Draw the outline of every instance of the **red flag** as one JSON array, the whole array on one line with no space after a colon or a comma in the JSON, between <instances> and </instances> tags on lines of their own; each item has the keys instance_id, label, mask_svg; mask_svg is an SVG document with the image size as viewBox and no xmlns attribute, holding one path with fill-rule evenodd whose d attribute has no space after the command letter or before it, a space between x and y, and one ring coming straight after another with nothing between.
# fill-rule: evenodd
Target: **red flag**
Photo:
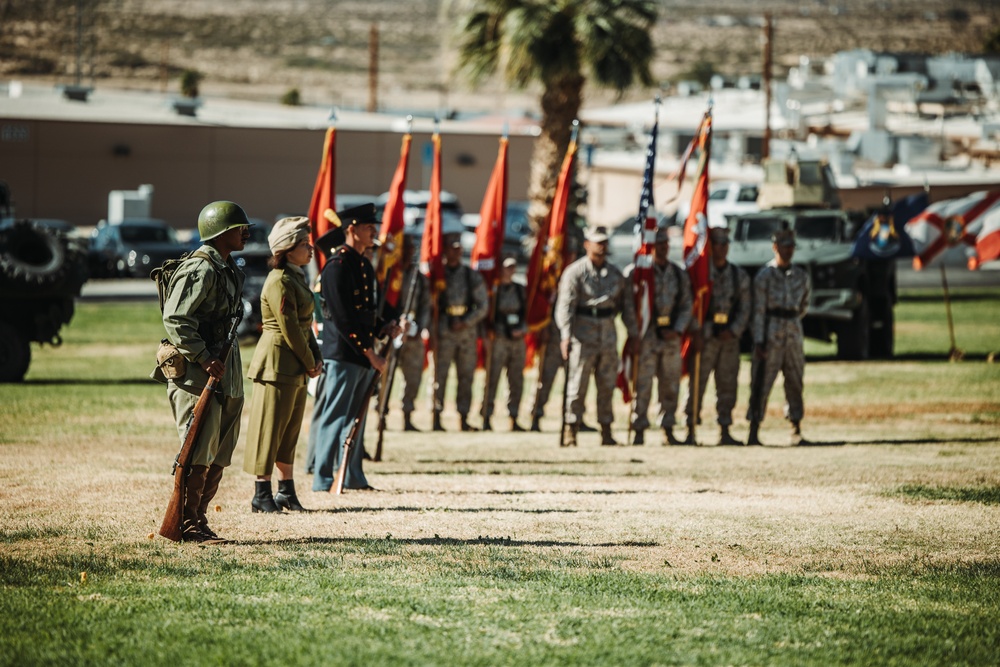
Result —
<instances>
[{"instance_id":1,"label":"red flag","mask_svg":"<svg viewBox=\"0 0 1000 667\"><path fill-rule=\"evenodd\" d=\"M429 279L432 297L430 302L436 306L438 295L445 289L441 208L441 137L436 131L432 137L433 147L433 162L430 183L430 196L426 211L420 251L420 271Z\"/></svg>"},{"instance_id":2,"label":"red flag","mask_svg":"<svg viewBox=\"0 0 1000 667\"><path fill-rule=\"evenodd\" d=\"M529 331L526 340L526 368L531 366L538 346L536 334L549 326L561 276L569 258L567 239L569 200L573 183L572 179L577 151L577 132L575 128L562 164L547 225L542 226L537 232L535 243L527 270L527 290L526 321ZM554 346L559 341L550 341Z\"/></svg>"},{"instance_id":3,"label":"red flag","mask_svg":"<svg viewBox=\"0 0 1000 667\"><path fill-rule=\"evenodd\" d=\"M326 132L322 159L315 184L309 208L308 215L311 224L310 241L315 244L317 239L330 230L332 224L326 213L335 211L335 127L329 127ZM315 257L319 268L322 269L326 259L321 252L316 252Z\"/></svg>"},{"instance_id":4,"label":"red flag","mask_svg":"<svg viewBox=\"0 0 1000 667\"><path fill-rule=\"evenodd\" d=\"M980 217L995 206L1000 200L1000 191L979 191L961 198L940 201L931 205L920 214L906 223L905 230L912 240L918 254L913 260L914 269L920 270L927 266L936 256L949 247L964 243L971 246L976 245L977 232L982 225Z\"/></svg>"},{"instance_id":5,"label":"red flag","mask_svg":"<svg viewBox=\"0 0 1000 667\"><path fill-rule=\"evenodd\" d=\"M497 160L484 197L480 213L480 221L476 231L476 240L471 255L472 268L481 272L492 295L499 278L502 244L504 236L508 193L508 138L501 137Z\"/></svg>"},{"instance_id":6,"label":"red flag","mask_svg":"<svg viewBox=\"0 0 1000 667\"><path fill-rule=\"evenodd\" d=\"M711 149L712 121L710 109L705 115L699 127L697 139L700 152L697 179L687 219L685 220L683 236L683 258L690 280L693 299L692 304L692 317L700 327L703 323L709 302L711 286L710 282L711 248L708 239L709 168ZM689 335L685 334L682 344L681 355L685 362L685 373L692 366L688 361L691 348Z\"/></svg>"},{"instance_id":7,"label":"red flag","mask_svg":"<svg viewBox=\"0 0 1000 667\"><path fill-rule=\"evenodd\" d=\"M402 265L401 261L404 226L404 195L412 136L408 131L402 138L400 158L389 191L388 201L384 210L379 236L382 245L379 250L377 272L377 278L384 291L384 301L394 306L398 303L402 287Z\"/></svg>"}]
</instances>

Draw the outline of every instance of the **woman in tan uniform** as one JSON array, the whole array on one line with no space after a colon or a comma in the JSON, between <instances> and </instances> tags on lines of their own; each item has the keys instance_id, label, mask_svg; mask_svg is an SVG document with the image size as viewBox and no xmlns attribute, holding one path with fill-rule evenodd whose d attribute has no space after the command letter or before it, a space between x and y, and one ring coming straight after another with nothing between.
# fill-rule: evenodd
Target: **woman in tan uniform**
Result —
<instances>
[{"instance_id":1,"label":"woman in tan uniform","mask_svg":"<svg viewBox=\"0 0 1000 667\"><path fill-rule=\"evenodd\" d=\"M312 260L313 248L309 241L309 220L303 216L279 219L267 238L273 256L268 262L271 268L261 292L262 333L247 375L253 382L244 470L256 477L256 490L251 504L253 512L281 512L282 507L292 511L304 511L296 495L293 479L294 455L304 413L307 378L319 376L322 368L321 353L311 328L315 303L303 269ZM278 473L278 493L272 496L271 477L274 467Z\"/></svg>"}]
</instances>

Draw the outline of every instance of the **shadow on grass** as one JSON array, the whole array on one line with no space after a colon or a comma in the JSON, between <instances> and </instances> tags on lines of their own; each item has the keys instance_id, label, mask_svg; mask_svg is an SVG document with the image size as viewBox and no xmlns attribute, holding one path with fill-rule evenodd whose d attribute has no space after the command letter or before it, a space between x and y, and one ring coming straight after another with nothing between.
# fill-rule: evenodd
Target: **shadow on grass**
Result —
<instances>
[{"instance_id":1,"label":"shadow on grass","mask_svg":"<svg viewBox=\"0 0 1000 667\"><path fill-rule=\"evenodd\" d=\"M891 359L875 359L851 361L838 358L836 354L820 355L806 355L806 363L824 363L835 362L860 364L869 363L916 362L929 362L933 361L944 362L950 362L949 351L943 350L939 352L916 352L897 354ZM985 353L967 353L962 357L962 362L989 362L989 355Z\"/></svg>"},{"instance_id":2,"label":"shadow on grass","mask_svg":"<svg viewBox=\"0 0 1000 667\"><path fill-rule=\"evenodd\" d=\"M312 513L338 514L343 513L371 513L394 512L410 512L473 513L502 512L509 512L529 514L577 513L582 510L562 509L534 509L500 508L489 507L481 508L428 507L424 506L394 506L392 507L352 507L318 510L307 510Z\"/></svg>"},{"instance_id":3,"label":"shadow on grass","mask_svg":"<svg viewBox=\"0 0 1000 667\"><path fill-rule=\"evenodd\" d=\"M967 437L963 438L909 438L850 441L824 441L810 440L802 442L798 447L827 447L853 445L914 445L963 444L994 443L1000 441L999 437ZM786 447L791 449L794 447Z\"/></svg>"},{"instance_id":4,"label":"shadow on grass","mask_svg":"<svg viewBox=\"0 0 1000 667\"><path fill-rule=\"evenodd\" d=\"M57 378L55 379L28 379L23 382L24 385L41 386L77 385L84 386L104 386L127 385L143 385L153 387L164 386L149 378L138 378L106 379L94 378L66 379Z\"/></svg>"},{"instance_id":5,"label":"shadow on grass","mask_svg":"<svg viewBox=\"0 0 1000 667\"><path fill-rule=\"evenodd\" d=\"M578 464L604 464L608 461L602 461L585 459L573 460L575 459L557 460L534 460L512 459L508 460L496 459L417 459L415 463L422 464L517 464L540 465L565 465L569 463ZM641 461L629 461L635 463L641 463Z\"/></svg>"},{"instance_id":6,"label":"shadow on grass","mask_svg":"<svg viewBox=\"0 0 1000 667\"><path fill-rule=\"evenodd\" d=\"M377 538L378 541L403 546L474 546L481 545L523 547L585 547L608 548L633 547L656 547L661 545L654 541L636 541L628 540L617 542L592 543L572 541L548 540L519 540L506 537L496 537L482 536L467 539L436 536L420 538ZM303 538L264 540L237 540L230 543L242 546L271 546L312 544L323 545L354 545L371 542L371 539L340 537L309 537Z\"/></svg>"}]
</instances>

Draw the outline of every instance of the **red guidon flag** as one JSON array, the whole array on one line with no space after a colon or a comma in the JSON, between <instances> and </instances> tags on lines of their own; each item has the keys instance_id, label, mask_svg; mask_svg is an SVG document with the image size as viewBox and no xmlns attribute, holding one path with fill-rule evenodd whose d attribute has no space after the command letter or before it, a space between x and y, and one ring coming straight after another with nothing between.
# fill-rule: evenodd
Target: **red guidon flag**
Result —
<instances>
[{"instance_id":1,"label":"red guidon flag","mask_svg":"<svg viewBox=\"0 0 1000 667\"><path fill-rule=\"evenodd\" d=\"M939 254L945 250L963 243L970 246L976 246L977 234L982 226L982 216L1000 203L1000 190L975 192L961 198L945 200L933 203L921 213L906 223L904 229L912 241L917 255L913 260L913 265L916 270L922 270Z\"/></svg>"},{"instance_id":2,"label":"red guidon flag","mask_svg":"<svg viewBox=\"0 0 1000 667\"><path fill-rule=\"evenodd\" d=\"M335 212L335 127L329 127L326 132L321 163L317 176L308 212L308 216L311 224L310 237L310 242L315 244L316 240L331 229L333 225L329 216ZM315 257L319 270L325 265L325 258L322 252L316 252Z\"/></svg>"},{"instance_id":3,"label":"red guidon flag","mask_svg":"<svg viewBox=\"0 0 1000 667\"><path fill-rule=\"evenodd\" d=\"M709 167L711 147L712 126L711 109L705 115L698 129L698 146L700 153L698 168L698 175L687 219L684 224L683 239L683 258L690 280L693 299L692 304L692 316L699 326L703 324L710 297L710 281L711 247L708 241L708 227ZM686 335L681 352L685 359L689 346L689 340Z\"/></svg>"},{"instance_id":4,"label":"red guidon flag","mask_svg":"<svg viewBox=\"0 0 1000 667\"><path fill-rule=\"evenodd\" d=\"M438 302L437 297L445 289L441 208L441 139L439 133L435 132L432 137L433 149L433 160L430 184L430 195L426 210L423 234L421 240L419 271L429 279L432 296L431 303L435 308Z\"/></svg>"},{"instance_id":5,"label":"red guidon flag","mask_svg":"<svg viewBox=\"0 0 1000 667\"><path fill-rule=\"evenodd\" d=\"M402 245L404 229L404 195L412 136L408 131L402 138L400 157L390 188L388 200L384 210L379 236L382 245L379 249L377 268L377 278L384 293L384 301L394 306L397 305L402 287Z\"/></svg>"},{"instance_id":6,"label":"red guidon flag","mask_svg":"<svg viewBox=\"0 0 1000 667\"><path fill-rule=\"evenodd\" d=\"M508 191L508 138L501 137L497 160L484 197L480 213L480 221L476 231L476 240L471 255L471 267L480 272L483 276L491 295L499 279L499 272L505 225Z\"/></svg>"},{"instance_id":7,"label":"red guidon flag","mask_svg":"<svg viewBox=\"0 0 1000 667\"><path fill-rule=\"evenodd\" d=\"M531 366L538 343L536 334L549 326L561 276L569 258L567 236L570 193L573 185L573 172L577 150L577 132L575 128L561 167L547 224L537 231L535 245L527 268L527 290L526 321L529 331L526 341L527 350L526 367ZM554 345L559 341L548 341Z\"/></svg>"}]
</instances>

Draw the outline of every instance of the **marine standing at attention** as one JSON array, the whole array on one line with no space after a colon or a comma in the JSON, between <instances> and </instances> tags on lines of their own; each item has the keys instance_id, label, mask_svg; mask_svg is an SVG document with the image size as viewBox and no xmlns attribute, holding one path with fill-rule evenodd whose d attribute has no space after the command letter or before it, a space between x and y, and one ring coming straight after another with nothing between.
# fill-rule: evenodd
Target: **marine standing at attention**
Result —
<instances>
[{"instance_id":1,"label":"marine standing at attention","mask_svg":"<svg viewBox=\"0 0 1000 667\"><path fill-rule=\"evenodd\" d=\"M802 267L791 264L795 248L795 232L787 227L772 235L775 258L759 271L753 281L753 304L752 331L755 349L752 363L751 398L748 414L750 425L747 445L760 445L759 425L763 421L769 394L780 370L784 378L785 415L792 425L790 443L796 445L802 442L800 423L804 414L803 393L804 356L802 319L807 313L811 289L809 273Z\"/></svg>"}]
</instances>

